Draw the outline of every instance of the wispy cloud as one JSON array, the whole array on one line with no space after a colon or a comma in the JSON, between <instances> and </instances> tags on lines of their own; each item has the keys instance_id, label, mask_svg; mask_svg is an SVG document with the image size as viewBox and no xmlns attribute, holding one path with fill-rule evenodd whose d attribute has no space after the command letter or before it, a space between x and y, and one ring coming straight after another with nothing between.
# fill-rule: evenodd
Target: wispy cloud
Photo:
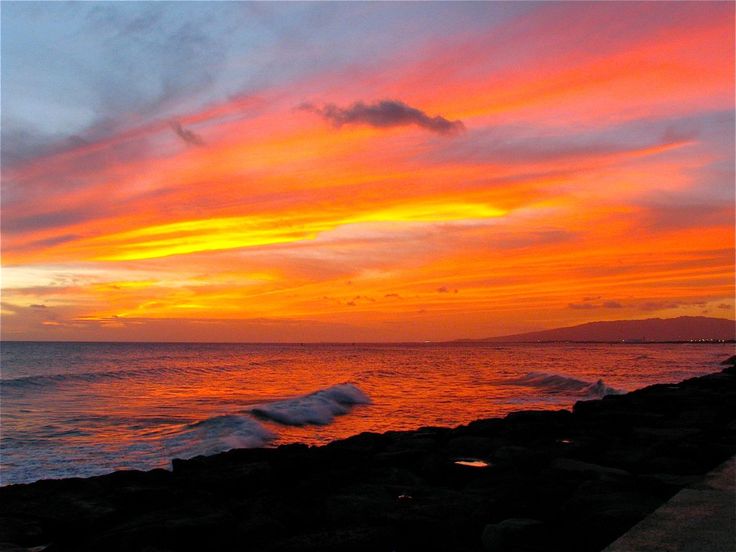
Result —
<instances>
[{"instance_id":1,"label":"wispy cloud","mask_svg":"<svg viewBox=\"0 0 736 552\"><path fill-rule=\"evenodd\" d=\"M579 310L606 309L619 309L624 307L620 302L611 300L600 303L595 303L587 302L589 298L585 298L584 302L578 303L568 303L568 309ZM597 297L598 299L601 297Z\"/></svg>"},{"instance_id":2,"label":"wispy cloud","mask_svg":"<svg viewBox=\"0 0 736 552\"><path fill-rule=\"evenodd\" d=\"M397 100L383 100L370 104L358 101L347 107L340 107L332 103L326 104L320 108L310 103L300 104L300 109L318 114L338 128L344 125L355 124L363 124L379 128L415 125L435 133L445 135L457 134L465 129L464 123L458 119L453 121L439 115L431 116L419 109Z\"/></svg>"},{"instance_id":3,"label":"wispy cloud","mask_svg":"<svg viewBox=\"0 0 736 552\"><path fill-rule=\"evenodd\" d=\"M204 140L199 135L188 129L186 129L177 121L172 121L171 126L175 133L185 142L191 145L196 146L204 146L205 144Z\"/></svg>"}]
</instances>

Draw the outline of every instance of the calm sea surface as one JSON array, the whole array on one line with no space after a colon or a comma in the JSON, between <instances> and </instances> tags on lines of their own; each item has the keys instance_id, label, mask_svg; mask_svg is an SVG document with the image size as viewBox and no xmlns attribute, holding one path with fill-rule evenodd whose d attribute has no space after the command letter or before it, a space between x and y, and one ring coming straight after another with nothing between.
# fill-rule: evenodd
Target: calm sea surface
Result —
<instances>
[{"instance_id":1,"label":"calm sea surface","mask_svg":"<svg viewBox=\"0 0 736 552\"><path fill-rule=\"evenodd\" d=\"M103 474L115 469L167 467L171 458L213 453L236 447L271 446L289 442L322 443L361 432L411 429L426 425L456 425L521 409L569 407L577 400L628 391L657 382L672 382L721 369L717 363L734 353L734 345L665 344L661 345L502 345L480 344L335 345L3 343L1 351L0 422L0 484L9 484L47 478Z\"/></svg>"}]
</instances>

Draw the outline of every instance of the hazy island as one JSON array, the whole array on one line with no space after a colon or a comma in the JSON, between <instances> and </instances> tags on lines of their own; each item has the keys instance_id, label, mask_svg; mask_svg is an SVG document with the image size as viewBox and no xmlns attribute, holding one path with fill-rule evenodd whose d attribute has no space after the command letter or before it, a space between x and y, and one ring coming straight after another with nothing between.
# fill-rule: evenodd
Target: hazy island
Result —
<instances>
[{"instance_id":1,"label":"hazy island","mask_svg":"<svg viewBox=\"0 0 736 552\"><path fill-rule=\"evenodd\" d=\"M597 321L574 326L517 334L477 339L462 339L457 342L510 342L521 343L544 342L616 342L639 343L686 342L718 342L733 341L736 337L736 321L722 318L684 316L670 319L654 318L639 320Z\"/></svg>"}]
</instances>

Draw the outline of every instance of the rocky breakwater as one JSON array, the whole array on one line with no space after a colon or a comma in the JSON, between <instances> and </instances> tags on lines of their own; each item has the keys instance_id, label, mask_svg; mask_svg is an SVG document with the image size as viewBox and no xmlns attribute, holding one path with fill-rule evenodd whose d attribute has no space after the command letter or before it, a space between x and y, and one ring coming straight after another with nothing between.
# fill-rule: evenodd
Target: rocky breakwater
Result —
<instances>
[{"instance_id":1,"label":"rocky breakwater","mask_svg":"<svg viewBox=\"0 0 736 552\"><path fill-rule=\"evenodd\" d=\"M269 449L240 449L212 456L173 461L173 470L127 471L94 478L43 481L0 488L0 550L161 552L187 550L314 551L488 550L509 551L599 551L679 490L736 453L736 368L732 365L721 372L668 385L655 385L631 393L576 403L572 411L530 411L513 413L502 419L484 419L454 429L429 427L410 432L366 433L320 447L290 445Z\"/></svg>"}]
</instances>

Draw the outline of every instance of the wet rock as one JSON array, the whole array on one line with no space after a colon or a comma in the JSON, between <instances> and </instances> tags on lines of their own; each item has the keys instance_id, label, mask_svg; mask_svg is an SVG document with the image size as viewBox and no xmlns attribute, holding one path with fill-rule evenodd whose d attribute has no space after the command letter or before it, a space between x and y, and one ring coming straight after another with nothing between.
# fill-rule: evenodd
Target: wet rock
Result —
<instances>
[{"instance_id":1,"label":"wet rock","mask_svg":"<svg viewBox=\"0 0 736 552\"><path fill-rule=\"evenodd\" d=\"M286 526L276 519L264 513L265 514L248 517L238 523L234 530L237 535L237 540L249 543L251 545L267 542L273 539L273 535L284 534L287 530Z\"/></svg>"},{"instance_id":2,"label":"wet rock","mask_svg":"<svg viewBox=\"0 0 736 552\"><path fill-rule=\"evenodd\" d=\"M554 469L565 471L578 473L582 475L593 476L599 479L612 479L627 478L632 475L624 470L576 460L567 458L561 458L554 461L552 465Z\"/></svg>"},{"instance_id":3,"label":"wet rock","mask_svg":"<svg viewBox=\"0 0 736 552\"><path fill-rule=\"evenodd\" d=\"M499 523L486 525L483 530L481 538L482 543L485 550L497 552L526 549L535 544L539 544L540 538L540 529L543 525L541 521L533 519L515 518L510 518Z\"/></svg>"},{"instance_id":4,"label":"wet rock","mask_svg":"<svg viewBox=\"0 0 736 552\"><path fill-rule=\"evenodd\" d=\"M0 519L0 543L19 545L30 545L35 544L43 540L43 529L36 520L12 517L4 517Z\"/></svg>"}]
</instances>

